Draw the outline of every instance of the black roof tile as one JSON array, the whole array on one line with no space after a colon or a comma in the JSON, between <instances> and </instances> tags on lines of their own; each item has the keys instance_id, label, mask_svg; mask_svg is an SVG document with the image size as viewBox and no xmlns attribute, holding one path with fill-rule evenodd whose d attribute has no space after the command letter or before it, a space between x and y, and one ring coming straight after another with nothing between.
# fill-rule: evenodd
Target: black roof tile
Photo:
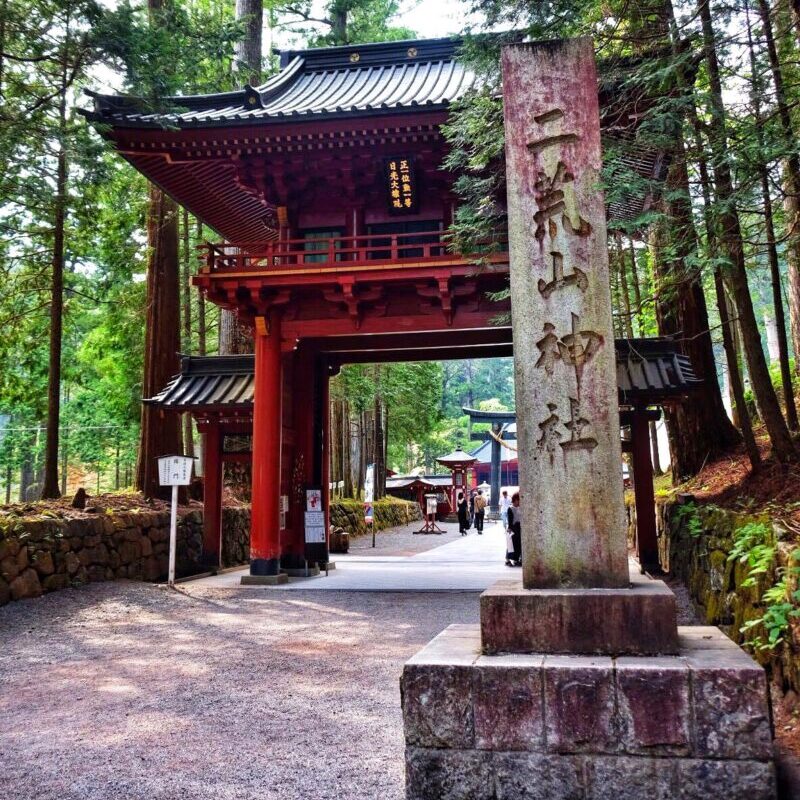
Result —
<instances>
[{"instance_id":1,"label":"black roof tile","mask_svg":"<svg viewBox=\"0 0 800 800\"><path fill-rule=\"evenodd\" d=\"M254 390L254 355L237 356L182 357L181 370L158 395L143 402L178 411L218 410L223 411L247 411L252 407ZM694 374L689 359L680 353L674 341L662 338L616 339L615 346L620 405L646 404L655 405L675 401L702 383Z\"/></svg>"}]
</instances>

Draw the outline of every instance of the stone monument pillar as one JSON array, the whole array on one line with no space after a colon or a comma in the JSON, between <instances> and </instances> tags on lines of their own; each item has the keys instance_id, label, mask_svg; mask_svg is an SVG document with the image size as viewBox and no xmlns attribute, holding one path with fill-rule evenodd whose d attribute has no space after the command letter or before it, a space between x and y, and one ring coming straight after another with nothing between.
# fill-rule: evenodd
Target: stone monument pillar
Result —
<instances>
[{"instance_id":1,"label":"stone monument pillar","mask_svg":"<svg viewBox=\"0 0 800 800\"><path fill-rule=\"evenodd\" d=\"M732 797L773 800L775 789L765 671L716 628L677 628L675 598L665 584L628 567L623 510L621 462L603 197L600 188L600 123L592 42L583 39L507 46L503 54L511 281L524 566L522 578L500 581L481 595L481 625L451 625L405 665L401 685L406 743L407 800L575 800Z\"/></svg>"},{"instance_id":2,"label":"stone monument pillar","mask_svg":"<svg viewBox=\"0 0 800 800\"><path fill-rule=\"evenodd\" d=\"M590 40L572 40L539 47L535 59L528 48L508 47L503 52L504 107L516 405L519 410L517 425L523 529L523 583L526 588L563 586L622 587L629 583L614 349L604 199L600 190L601 150L596 70Z\"/></svg>"}]
</instances>

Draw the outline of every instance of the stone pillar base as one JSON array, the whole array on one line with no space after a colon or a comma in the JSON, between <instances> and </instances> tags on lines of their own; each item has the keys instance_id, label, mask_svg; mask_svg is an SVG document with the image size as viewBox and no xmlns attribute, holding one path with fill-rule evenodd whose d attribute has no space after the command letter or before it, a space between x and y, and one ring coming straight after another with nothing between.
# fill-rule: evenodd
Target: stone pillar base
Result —
<instances>
[{"instance_id":1,"label":"stone pillar base","mask_svg":"<svg viewBox=\"0 0 800 800\"><path fill-rule=\"evenodd\" d=\"M493 656L482 655L479 625L454 625L445 630L405 665L401 685L406 745L406 797L410 800L696 800L715 797L775 800L775 780L765 672L715 627L680 628L678 655L625 657L524 654Z\"/></svg>"},{"instance_id":2,"label":"stone pillar base","mask_svg":"<svg viewBox=\"0 0 800 800\"><path fill-rule=\"evenodd\" d=\"M288 583L288 576L284 571L276 575L243 575L241 578L241 585L255 585L274 586Z\"/></svg>"},{"instance_id":3,"label":"stone pillar base","mask_svg":"<svg viewBox=\"0 0 800 800\"><path fill-rule=\"evenodd\" d=\"M308 566L308 568L303 567L295 568L282 568L282 571L289 577L296 577L300 578L305 577L315 577L320 575L320 569L316 564Z\"/></svg>"},{"instance_id":4,"label":"stone pillar base","mask_svg":"<svg viewBox=\"0 0 800 800\"><path fill-rule=\"evenodd\" d=\"M616 655L649 655L674 654L678 652L676 597L665 583L641 574L632 565L630 587L615 589L524 589L520 579L499 581L484 592L480 597L481 628L483 647L485 653L553 653Z\"/></svg>"}]
</instances>

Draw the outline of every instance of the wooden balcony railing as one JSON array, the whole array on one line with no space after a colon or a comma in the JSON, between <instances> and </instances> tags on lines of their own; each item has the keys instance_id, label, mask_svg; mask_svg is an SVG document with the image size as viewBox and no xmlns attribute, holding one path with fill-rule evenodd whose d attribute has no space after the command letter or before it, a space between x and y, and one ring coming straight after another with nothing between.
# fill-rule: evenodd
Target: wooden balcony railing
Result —
<instances>
[{"instance_id":1,"label":"wooden balcony railing","mask_svg":"<svg viewBox=\"0 0 800 800\"><path fill-rule=\"evenodd\" d=\"M473 263L475 256L463 256L449 251L446 231L432 231L401 234L372 234L353 236L244 243L234 245L208 243L202 246L205 251L205 273L214 273L264 271L283 268L337 269L385 264L424 266L428 265ZM498 236L494 248L500 256L491 260L503 261L506 247L505 237Z\"/></svg>"}]
</instances>

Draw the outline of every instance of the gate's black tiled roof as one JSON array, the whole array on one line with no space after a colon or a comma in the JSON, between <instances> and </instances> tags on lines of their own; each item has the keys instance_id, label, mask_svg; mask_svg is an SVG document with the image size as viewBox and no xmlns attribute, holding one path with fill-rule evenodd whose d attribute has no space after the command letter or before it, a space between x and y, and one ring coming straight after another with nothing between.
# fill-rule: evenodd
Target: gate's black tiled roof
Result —
<instances>
[{"instance_id":1,"label":"gate's black tiled roof","mask_svg":"<svg viewBox=\"0 0 800 800\"><path fill-rule=\"evenodd\" d=\"M242 412L252 409L254 384L254 355L237 356L182 357L181 370L159 394L142 402L177 411L219 411ZM621 339L615 341L617 372L620 405L648 404L656 405L675 401L703 382L695 376L688 358L679 352L676 343L667 339Z\"/></svg>"},{"instance_id":2,"label":"gate's black tiled roof","mask_svg":"<svg viewBox=\"0 0 800 800\"><path fill-rule=\"evenodd\" d=\"M441 110L462 96L476 82L475 73L456 60L455 53L462 43L458 37L346 46L283 52L281 60L282 71L260 86L226 93L165 98L164 104L171 111L158 113L143 111L141 99L124 96L89 93L95 102L95 111L87 115L92 119L116 126L145 127L175 126L182 128L274 123L329 116L341 117L425 110Z\"/></svg>"}]
</instances>

